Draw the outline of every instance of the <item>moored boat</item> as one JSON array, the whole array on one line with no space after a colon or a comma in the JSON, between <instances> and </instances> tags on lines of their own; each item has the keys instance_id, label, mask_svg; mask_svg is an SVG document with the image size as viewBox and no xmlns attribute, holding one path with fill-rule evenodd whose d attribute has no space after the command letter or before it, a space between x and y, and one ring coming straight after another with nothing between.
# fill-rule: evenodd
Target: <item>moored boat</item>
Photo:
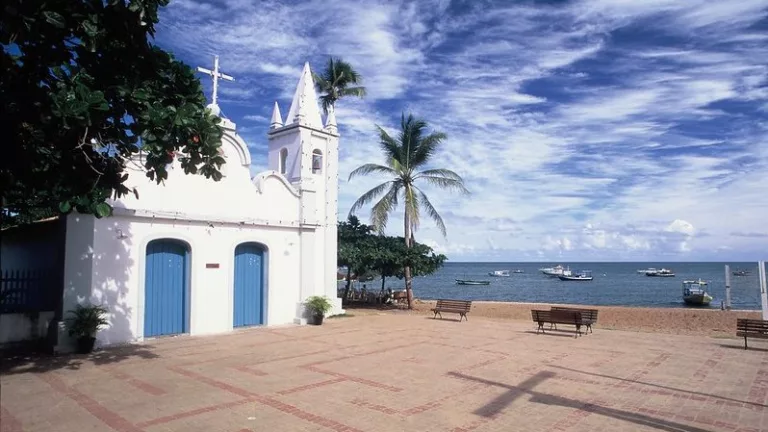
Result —
<instances>
[{"instance_id":1,"label":"moored boat","mask_svg":"<svg viewBox=\"0 0 768 432\"><path fill-rule=\"evenodd\" d=\"M567 274L559 275L558 278L563 281L589 281L593 280L592 272L589 270L579 270L581 271L569 272Z\"/></svg>"},{"instance_id":2,"label":"moored boat","mask_svg":"<svg viewBox=\"0 0 768 432\"><path fill-rule=\"evenodd\" d=\"M489 285L491 281L477 280L471 280L457 279L455 280L457 285Z\"/></svg>"},{"instance_id":3,"label":"moored boat","mask_svg":"<svg viewBox=\"0 0 768 432\"><path fill-rule=\"evenodd\" d=\"M509 277L510 275L510 271L508 270L496 270L488 273L489 276L498 277Z\"/></svg>"},{"instance_id":4,"label":"moored boat","mask_svg":"<svg viewBox=\"0 0 768 432\"><path fill-rule=\"evenodd\" d=\"M747 270L737 270L732 272L733 276L747 276L751 274L751 272Z\"/></svg>"},{"instance_id":5,"label":"moored boat","mask_svg":"<svg viewBox=\"0 0 768 432\"><path fill-rule=\"evenodd\" d=\"M682 282L683 290L683 299L685 304L695 306L708 306L714 298L706 291L708 283L698 278L698 280L687 280Z\"/></svg>"},{"instance_id":6,"label":"moored boat","mask_svg":"<svg viewBox=\"0 0 768 432\"><path fill-rule=\"evenodd\" d=\"M517 269L513 271L513 273L520 274L520 273L524 273L524 271L520 269Z\"/></svg>"},{"instance_id":7,"label":"moored boat","mask_svg":"<svg viewBox=\"0 0 768 432\"><path fill-rule=\"evenodd\" d=\"M557 277L564 274L566 272L570 272L561 265L557 265L557 266L545 268L540 268L539 270L544 274L551 277Z\"/></svg>"},{"instance_id":8,"label":"moored boat","mask_svg":"<svg viewBox=\"0 0 768 432\"><path fill-rule=\"evenodd\" d=\"M663 268L659 270L654 272L646 272L646 276L653 277L675 277L675 273L671 270Z\"/></svg>"},{"instance_id":9,"label":"moored boat","mask_svg":"<svg viewBox=\"0 0 768 432\"><path fill-rule=\"evenodd\" d=\"M637 273L639 274L654 273L659 271L656 268L652 267L650 268L637 270Z\"/></svg>"}]
</instances>

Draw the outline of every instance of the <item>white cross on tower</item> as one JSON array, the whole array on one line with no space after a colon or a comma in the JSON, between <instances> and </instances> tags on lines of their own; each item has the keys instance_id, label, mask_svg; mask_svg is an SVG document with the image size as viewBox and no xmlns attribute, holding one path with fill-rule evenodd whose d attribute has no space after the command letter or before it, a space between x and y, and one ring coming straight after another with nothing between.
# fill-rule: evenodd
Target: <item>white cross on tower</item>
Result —
<instances>
[{"instance_id":1,"label":"white cross on tower","mask_svg":"<svg viewBox=\"0 0 768 432\"><path fill-rule=\"evenodd\" d=\"M233 77L219 72L219 57L217 54L214 58L214 67L213 71L201 67L197 67L197 71L204 73L213 77L213 93L211 105L217 106L217 102L218 80L220 78L224 80L231 81L235 80Z\"/></svg>"}]
</instances>

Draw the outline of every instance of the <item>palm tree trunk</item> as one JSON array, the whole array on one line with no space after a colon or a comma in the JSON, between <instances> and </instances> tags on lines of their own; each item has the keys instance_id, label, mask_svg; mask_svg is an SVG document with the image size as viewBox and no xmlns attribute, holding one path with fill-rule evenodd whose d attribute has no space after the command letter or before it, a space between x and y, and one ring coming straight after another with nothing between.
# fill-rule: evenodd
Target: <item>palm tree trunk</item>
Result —
<instances>
[{"instance_id":1,"label":"palm tree trunk","mask_svg":"<svg viewBox=\"0 0 768 432\"><path fill-rule=\"evenodd\" d=\"M411 270L410 266L405 266L404 269L405 286L406 292L407 297L408 309L413 309L413 300L412 285ZM404 223L405 239L406 249L411 247L410 237L411 238L410 228L410 223L408 211L408 207L405 205L404 219Z\"/></svg>"},{"instance_id":2,"label":"palm tree trunk","mask_svg":"<svg viewBox=\"0 0 768 432\"><path fill-rule=\"evenodd\" d=\"M343 298L342 300L346 303L349 295L351 280L350 282L351 276L351 266L347 266L346 285Z\"/></svg>"}]
</instances>

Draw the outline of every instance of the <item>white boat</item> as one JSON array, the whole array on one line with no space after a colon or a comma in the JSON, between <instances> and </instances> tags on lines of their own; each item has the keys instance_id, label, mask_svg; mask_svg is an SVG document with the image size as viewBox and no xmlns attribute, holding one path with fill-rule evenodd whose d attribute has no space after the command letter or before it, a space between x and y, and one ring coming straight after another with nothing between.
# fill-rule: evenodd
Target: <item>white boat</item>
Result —
<instances>
[{"instance_id":1,"label":"white boat","mask_svg":"<svg viewBox=\"0 0 768 432\"><path fill-rule=\"evenodd\" d=\"M521 269L517 269L512 272L516 274L524 273L525 272Z\"/></svg>"},{"instance_id":2,"label":"white boat","mask_svg":"<svg viewBox=\"0 0 768 432\"><path fill-rule=\"evenodd\" d=\"M510 271L508 270L496 270L488 273L489 276L498 277L509 277L510 275Z\"/></svg>"},{"instance_id":3,"label":"white boat","mask_svg":"<svg viewBox=\"0 0 768 432\"><path fill-rule=\"evenodd\" d=\"M646 272L646 276L653 277L675 277L675 275L673 271L668 269L663 268L659 270L654 272Z\"/></svg>"},{"instance_id":4,"label":"white boat","mask_svg":"<svg viewBox=\"0 0 768 432\"><path fill-rule=\"evenodd\" d=\"M637 270L638 275L639 274L654 273L658 271L656 268L652 267L650 268Z\"/></svg>"},{"instance_id":5,"label":"white boat","mask_svg":"<svg viewBox=\"0 0 768 432\"><path fill-rule=\"evenodd\" d=\"M582 270L580 271L572 272L568 271L568 274L559 275L558 278L563 281L589 281L593 280L592 272L589 270Z\"/></svg>"},{"instance_id":6,"label":"white boat","mask_svg":"<svg viewBox=\"0 0 768 432\"><path fill-rule=\"evenodd\" d=\"M682 282L683 290L683 299L686 304L696 306L708 306L713 299L713 297L706 291L708 284L699 278L698 280L687 280Z\"/></svg>"},{"instance_id":7,"label":"white boat","mask_svg":"<svg viewBox=\"0 0 768 432\"><path fill-rule=\"evenodd\" d=\"M565 268L561 265L558 265L554 267L542 268L538 269L544 274L551 277L557 277L566 273L570 274L570 270Z\"/></svg>"}]
</instances>

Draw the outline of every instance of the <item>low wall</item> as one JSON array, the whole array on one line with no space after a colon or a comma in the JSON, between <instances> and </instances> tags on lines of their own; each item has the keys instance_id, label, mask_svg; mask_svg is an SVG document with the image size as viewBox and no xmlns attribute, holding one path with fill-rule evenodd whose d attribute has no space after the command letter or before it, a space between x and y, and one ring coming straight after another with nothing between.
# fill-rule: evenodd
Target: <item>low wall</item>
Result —
<instances>
[{"instance_id":1,"label":"low wall","mask_svg":"<svg viewBox=\"0 0 768 432\"><path fill-rule=\"evenodd\" d=\"M672 308L651 308L629 307L571 305L574 307L599 309L597 328L681 334L704 334L720 336L725 335L735 336L737 318L761 319L760 311L725 311L718 309ZM473 301L469 319L473 317L483 317L497 319L507 319L531 321L531 309L548 310L551 304ZM434 306L435 301L417 300L414 307L418 313L432 313L428 310Z\"/></svg>"},{"instance_id":2,"label":"low wall","mask_svg":"<svg viewBox=\"0 0 768 432\"><path fill-rule=\"evenodd\" d=\"M34 340L46 337L48 324L55 315L51 310L47 312L33 313L14 313L0 314L0 345L17 342Z\"/></svg>"}]
</instances>

